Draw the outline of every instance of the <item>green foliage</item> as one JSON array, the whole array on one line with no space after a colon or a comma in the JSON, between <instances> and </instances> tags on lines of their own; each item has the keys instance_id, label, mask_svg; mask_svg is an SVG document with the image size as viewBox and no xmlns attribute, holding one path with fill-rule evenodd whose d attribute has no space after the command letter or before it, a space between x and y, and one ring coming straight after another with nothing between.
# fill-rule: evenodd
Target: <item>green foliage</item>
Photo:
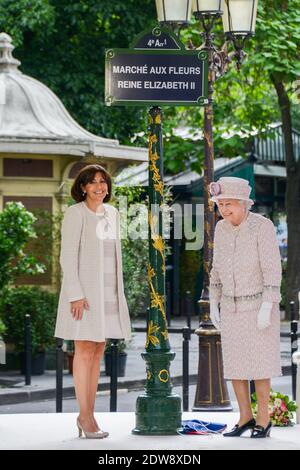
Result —
<instances>
[{"instance_id":1,"label":"green foliage","mask_svg":"<svg viewBox=\"0 0 300 470\"><path fill-rule=\"evenodd\" d=\"M259 4L255 38L248 42L246 48L248 55L239 74L233 69L218 81L216 91L217 95L220 87L218 106L221 100L231 104L231 111L235 121L248 129L263 129L269 122L280 119L277 97L274 88L272 77L276 74L285 85L291 97L293 90L292 84L300 75L299 57L300 45L300 20L299 15L300 1L262 0ZM228 94L226 98L225 87Z\"/></svg>"},{"instance_id":2,"label":"green foliage","mask_svg":"<svg viewBox=\"0 0 300 470\"><path fill-rule=\"evenodd\" d=\"M24 330L25 314L31 314L31 320L32 353L35 354L48 348L55 345L54 337L54 333L57 305L57 295L49 292L37 287L24 287L20 287L5 289L0 301L0 317L6 328L3 337L6 343L13 343L17 352L24 352Z\"/></svg>"},{"instance_id":3,"label":"green foliage","mask_svg":"<svg viewBox=\"0 0 300 470\"><path fill-rule=\"evenodd\" d=\"M283 262L282 263L282 273L281 292L281 299L280 306L284 309L287 303L286 294L286 280L287 262L285 261Z\"/></svg>"},{"instance_id":4,"label":"green foliage","mask_svg":"<svg viewBox=\"0 0 300 470\"><path fill-rule=\"evenodd\" d=\"M259 8L255 38L246 42L246 51L248 55L242 65L240 73L236 71L233 62L230 66L226 74L218 79L214 85L214 142L215 156L221 156L232 157L238 155L246 156L249 147L248 141L254 133L264 130L269 123L281 120L281 116L274 84L274 77L283 83L291 100L292 115L295 127L299 127L299 90L297 98L294 81L299 79L300 73L300 20L299 15L300 1L262 0L259 4ZM174 129L182 124L189 128L191 137L181 143L176 135L169 129L170 135L167 139L165 154L166 158L165 167L173 172L180 171L189 163L192 169L199 171L203 166L203 143L200 139L194 141L193 135L203 128L203 110L198 107L186 109L178 107L171 115L171 120L166 114L166 119L172 123ZM184 43L191 41L195 47L199 47L201 42L198 22L194 21L190 27L183 31L182 38ZM220 19L216 25L215 31L216 35L215 42L220 48L223 40L223 34Z\"/></svg>"},{"instance_id":5,"label":"green foliage","mask_svg":"<svg viewBox=\"0 0 300 470\"><path fill-rule=\"evenodd\" d=\"M54 30L55 18L55 11L49 0L0 0L0 7L1 30L13 36L14 40L14 44L18 46L22 44L26 37L31 36L31 38L34 36L41 40L46 37L49 32Z\"/></svg>"},{"instance_id":6,"label":"green foliage","mask_svg":"<svg viewBox=\"0 0 300 470\"><path fill-rule=\"evenodd\" d=\"M125 239L122 243L123 270L124 274L124 288L130 314L132 318L145 313L148 305L148 295L147 273L146 269L148 261L148 244L147 240L135 240Z\"/></svg>"},{"instance_id":7,"label":"green foliage","mask_svg":"<svg viewBox=\"0 0 300 470\"><path fill-rule=\"evenodd\" d=\"M182 171L186 171L186 162L190 162L192 169L200 173L203 166L204 152L203 141L193 141L189 139L183 139L181 136L172 135L166 138L166 144L165 155L164 153L167 168L170 172L175 174Z\"/></svg>"},{"instance_id":8,"label":"green foliage","mask_svg":"<svg viewBox=\"0 0 300 470\"><path fill-rule=\"evenodd\" d=\"M122 241L122 251L124 282L124 288L130 314L132 318L145 313L149 303L149 292L147 274L147 267L149 260L149 245L148 238L145 239L141 238L134 239L127 235ZM144 204L144 208L148 209L148 197L143 187L137 186L133 187L114 187L116 198L112 200L112 204L117 204L117 197L122 196L126 197L129 210L127 214L127 225L130 226L134 219L139 218L142 224L145 221L143 216L147 217L147 212L140 213L140 218L135 214L130 215L130 207L136 203ZM172 199L171 187L164 186L164 203L170 206ZM165 254L167 257L170 253L170 247L166 242L165 249Z\"/></svg>"},{"instance_id":9,"label":"green foliage","mask_svg":"<svg viewBox=\"0 0 300 470\"><path fill-rule=\"evenodd\" d=\"M128 47L135 36L155 22L155 5L153 0L117 2L106 0L51 0L0 0L0 29L11 35L18 46L14 54L22 63L22 71L40 80L52 89L63 102L73 117L83 126L93 133L107 137L119 139L125 143L130 143L130 138L136 130L146 129L146 112L144 108L107 108L104 104L104 81L105 49L116 47Z\"/></svg>"},{"instance_id":10,"label":"green foliage","mask_svg":"<svg viewBox=\"0 0 300 470\"><path fill-rule=\"evenodd\" d=\"M44 272L43 265L37 262L35 258L30 254L25 254L23 250L27 242L31 239L36 237L33 225L36 219L33 215L25 209L22 203L18 202L11 202L5 205L4 211L0 213L0 263L1 267L0 274L0 291L7 285L15 280L19 275L24 274L34 275Z\"/></svg>"},{"instance_id":11,"label":"green foliage","mask_svg":"<svg viewBox=\"0 0 300 470\"><path fill-rule=\"evenodd\" d=\"M2 338L2 337L5 332L6 328L4 323L0 318L0 338Z\"/></svg>"},{"instance_id":12,"label":"green foliage","mask_svg":"<svg viewBox=\"0 0 300 470\"><path fill-rule=\"evenodd\" d=\"M66 340L66 350L69 355L74 355L75 351L75 345L73 340Z\"/></svg>"},{"instance_id":13,"label":"green foliage","mask_svg":"<svg viewBox=\"0 0 300 470\"><path fill-rule=\"evenodd\" d=\"M36 209L32 212L36 218L34 225L36 236L30 243L30 246L27 245L24 250L27 251L31 250L39 261L45 266L45 273L43 277L47 276L47 280L45 280L44 284L52 284L52 278L53 269L55 274L54 283L55 287L60 288L60 272L59 257L61 237L61 224L63 217L62 213L53 214L46 210ZM28 280L28 284L30 284L30 280Z\"/></svg>"},{"instance_id":14,"label":"green foliage","mask_svg":"<svg viewBox=\"0 0 300 470\"><path fill-rule=\"evenodd\" d=\"M124 288L130 314L132 318L145 313L148 305L147 267L148 261L148 240L138 239L134 240L127 236L128 237L122 239L122 251L124 282ZM141 202L144 197L144 189L141 187L116 187L115 192L116 196L123 196L127 198L127 202L129 209L132 204ZM127 215L127 221L128 225L132 222L133 216ZM111 202L116 204L116 200Z\"/></svg>"},{"instance_id":15,"label":"green foliage","mask_svg":"<svg viewBox=\"0 0 300 470\"><path fill-rule=\"evenodd\" d=\"M197 277L198 276L202 261L202 250L183 250L180 256L180 293L181 297L184 297L187 291L191 292L193 298L195 297Z\"/></svg>"},{"instance_id":16,"label":"green foliage","mask_svg":"<svg viewBox=\"0 0 300 470\"><path fill-rule=\"evenodd\" d=\"M114 206L117 202L117 198L122 197L126 197L128 205L129 206L132 204L138 203L146 199L147 197L147 191L144 187L137 185L139 186L115 186L113 187L113 191L114 195L112 201L111 201Z\"/></svg>"},{"instance_id":17,"label":"green foliage","mask_svg":"<svg viewBox=\"0 0 300 470\"><path fill-rule=\"evenodd\" d=\"M300 18L299 16L300 0L264 0L264 2L260 2L257 23L257 28L254 54L251 54L249 63L261 70L262 66L269 74L279 73L286 82L291 82L300 76L299 52L300 44Z\"/></svg>"},{"instance_id":18,"label":"green foliage","mask_svg":"<svg viewBox=\"0 0 300 470\"><path fill-rule=\"evenodd\" d=\"M118 353L125 353L126 350L129 344L129 341L119 340L117 344L117 349ZM106 342L105 348L105 352L109 352L111 351L112 341L113 340L109 339Z\"/></svg>"}]
</instances>

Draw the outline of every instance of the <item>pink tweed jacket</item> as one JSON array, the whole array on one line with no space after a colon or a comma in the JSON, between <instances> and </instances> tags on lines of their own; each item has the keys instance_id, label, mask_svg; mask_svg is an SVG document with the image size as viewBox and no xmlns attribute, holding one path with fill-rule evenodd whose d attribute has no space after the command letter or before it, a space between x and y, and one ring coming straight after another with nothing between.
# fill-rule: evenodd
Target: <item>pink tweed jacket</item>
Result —
<instances>
[{"instance_id":1,"label":"pink tweed jacket","mask_svg":"<svg viewBox=\"0 0 300 470\"><path fill-rule=\"evenodd\" d=\"M280 290L282 271L280 253L274 225L270 220L258 214L249 212L247 217L237 228L224 219L219 221L215 228L213 261L210 276L210 298L220 302L221 311L225 312L250 311L259 309L262 301L267 301L279 303L281 299Z\"/></svg>"}]
</instances>

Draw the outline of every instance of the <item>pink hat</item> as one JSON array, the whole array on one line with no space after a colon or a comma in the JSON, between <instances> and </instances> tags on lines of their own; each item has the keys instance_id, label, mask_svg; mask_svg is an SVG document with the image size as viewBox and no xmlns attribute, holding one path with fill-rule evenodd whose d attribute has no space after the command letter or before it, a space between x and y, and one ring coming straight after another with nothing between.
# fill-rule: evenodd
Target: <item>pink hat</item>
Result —
<instances>
[{"instance_id":1,"label":"pink hat","mask_svg":"<svg viewBox=\"0 0 300 470\"><path fill-rule=\"evenodd\" d=\"M211 199L214 203L221 199L231 199L244 200L250 202L252 206L255 202L249 198L251 191L251 187L248 181L244 179L235 177L222 177L216 182L211 182L209 188L211 196L212 195Z\"/></svg>"}]
</instances>

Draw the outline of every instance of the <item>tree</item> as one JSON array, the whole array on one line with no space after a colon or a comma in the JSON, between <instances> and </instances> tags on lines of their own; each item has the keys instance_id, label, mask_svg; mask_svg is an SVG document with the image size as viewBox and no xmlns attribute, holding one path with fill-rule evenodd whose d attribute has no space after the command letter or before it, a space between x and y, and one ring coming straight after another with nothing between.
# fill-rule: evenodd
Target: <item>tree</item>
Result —
<instances>
[{"instance_id":1,"label":"tree","mask_svg":"<svg viewBox=\"0 0 300 470\"><path fill-rule=\"evenodd\" d=\"M292 111L294 90L294 83L300 75L300 19L299 14L300 0L265 0L259 12L258 31L255 46L255 52L251 58L249 65L263 68L269 74L269 80L273 85L277 95L283 129L285 152L285 158L287 178L286 201L288 232L288 256L286 276L286 296L288 301L292 300L296 302L296 306L298 311L298 292L300 288L300 171L300 155L295 155L292 138Z\"/></svg>"},{"instance_id":2,"label":"tree","mask_svg":"<svg viewBox=\"0 0 300 470\"><path fill-rule=\"evenodd\" d=\"M108 108L104 103L104 83L105 49L115 47L127 48L136 34L150 27L155 21L155 3L151 0L129 0L125 2L104 0L46 0L0 0L0 29L11 35L16 46L14 54L22 63L21 70L46 84L55 92L75 119L83 126L93 133L109 138L115 138L126 144L130 144L130 140L134 133L146 129L147 122L145 109L139 107L121 108Z\"/></svg>"},{"instance_id":3,"label":"tree","mask_svg":"<svg viewBox=\"0 0 300 470\"><path fill-rule=\"evenodd\" d=\"M260 0L255 38L246 45L248 56L243 65L240 73L232 69L217 81L215 86L214 131L215 154L230 156L246 154L245 138L266 129L271 122L281 120L283 129L287 178L286 201L288 232L288 258L286 274L286 286L287 312L289 308L289 301L294 300L298 311L298 294L300 281L300 155L295 155L292 138L293 118L299 126L299 101L300 85L299 80L300 75L300 19L299 15L300 0ZM176 120L182 120L190 125L192 130L202 129L202 109L178 110ZM190 34L187 30L185 41L191 40L197 44L199 33L195 28ZM203 156L201 155L193 162L196 170L202 165ZM295 84L299 85L297 90Z\"/></svg>"},{"instance_id":4,"label":"tree","mask_svg":"<svg viewBox=\"0 0 300 470\"><path fill-rule=\"evenodd\" d=\"M9 284L13 282L16 278L22 274L26 274L33 275L44 272L43 265L37 262L35 258L29 254L25 254L23 250L28 240L36 236L33 228L33 224L36 219L33 215L25 209L22 203L11 202L6 204L5 208L0 214L0 263L1 267L0 274L0 293Z\"/></svg>"}]
</instances>

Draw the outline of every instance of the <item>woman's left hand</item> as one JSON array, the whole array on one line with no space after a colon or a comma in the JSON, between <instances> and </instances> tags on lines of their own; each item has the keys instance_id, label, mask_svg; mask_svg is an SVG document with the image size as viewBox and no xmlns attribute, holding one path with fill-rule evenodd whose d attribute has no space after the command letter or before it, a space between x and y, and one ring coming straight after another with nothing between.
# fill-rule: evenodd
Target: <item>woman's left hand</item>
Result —
<instances>
[{"instance_id":1,"label":"woman's left hand","mask_svg":"<svg viewBox=\"0 0 300 470\"><path fill-rule=\"evenodd\" d=\"M271 322L271 314L273 302L263 302L258 313L257 320L257 325L260 330L264 329L270 326Z\"/></svg>"},{"instance_id":2,"label":"woman's left hand","mask_svg":"<svg viewBox=\"0 0 300 470\"><path fill-rule=\"evenodd\" d=\"M75 321L76 320L82 320L84 310L89 310L89 306L88 302L86 298L85 298L71 302L71 313Z\"/></svg>"}]
</instances>

